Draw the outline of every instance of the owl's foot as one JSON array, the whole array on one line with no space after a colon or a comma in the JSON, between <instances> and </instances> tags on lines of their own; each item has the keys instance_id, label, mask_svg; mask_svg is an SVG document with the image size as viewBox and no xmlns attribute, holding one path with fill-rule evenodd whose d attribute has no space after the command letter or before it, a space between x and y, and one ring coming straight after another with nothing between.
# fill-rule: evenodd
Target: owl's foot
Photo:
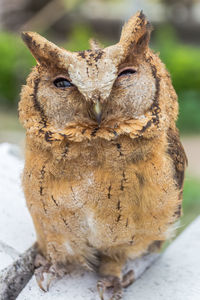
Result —
<instances>
[{"instance_id":1,"label":"owl's foot","mask_svg":"<svg viewBox=\"0 0 200 300\"><path fill-rule=\"evenodd\" d=\"M51 283L53 280L64 276L66 272L66 269L62 266L57 265L59 264L50 264L42 255L38 254L36 257L35 262L35 268L36 266L35 272L34 272L37 283L40 288L41 289L45 292L47 292Z\"/></svg>"},{"instance_id":2,"label":"owl's foot","mask_svg":"<svg viewBox=\"0 0 200 300\"><path fill-rule=\"evenodd\" d=\"M97 286L98 292L101 300L104 300L104 294L106 289L109 288L113 288L113 293L111 298L109 299L112 300L118 300L122 299L122 296L123 288L125 288L132 284L134 281L134 272L131 270L125 274L122 279L121 281L120 278L113 276L108 276L98 281Z\"/></svg>"},{"instance_id":3,"label":"owl's foot","mask_svg":"<svg viewBox=\"0 0 200 300\"><path fill-rule=\"evenodd\" d=\"M98 292L101 300L104 300L104 294L106 289L112 287L113 289L113 293L111 299L114 300L122 299L122 285L121 281L118 277L112 276L108 276L98 281L97 286Z\"/></svg>"}]
</instances>

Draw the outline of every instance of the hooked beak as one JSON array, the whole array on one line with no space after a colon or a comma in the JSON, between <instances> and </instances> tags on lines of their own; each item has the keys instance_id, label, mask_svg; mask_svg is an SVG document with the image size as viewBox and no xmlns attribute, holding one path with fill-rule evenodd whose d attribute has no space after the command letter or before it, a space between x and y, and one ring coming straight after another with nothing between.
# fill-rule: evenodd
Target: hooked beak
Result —
<instances>
[{"instance_id":1,"label":"hooked beak","mask_svg":"<svg viewBox=\"0 0 200 300\"><path fill-rule=\"evenodd\" d=\"M99 100L97 100L94 105L93 107L93 111L96 119L98 123L99 126L101 122L102 114L101 105Z\"/></svg>"}]
</instances>

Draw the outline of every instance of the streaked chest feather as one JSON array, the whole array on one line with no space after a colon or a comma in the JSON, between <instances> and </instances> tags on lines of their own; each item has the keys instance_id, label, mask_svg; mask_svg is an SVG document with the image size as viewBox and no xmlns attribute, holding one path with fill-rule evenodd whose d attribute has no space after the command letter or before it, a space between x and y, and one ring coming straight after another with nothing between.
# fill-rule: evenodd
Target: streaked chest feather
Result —
<instances>
[{"instance_id":1,"label":"streaked chest feather","mask_svg":"<svg viewBox=\"0 0 200 300\"><path fill-rule=\"evenodd\" d=\"M73 146L68 150L67 158L60 161L58 166L51 165L51 161L49 158L47 165L41 169L41 175L40 180L37 179L37 184L42 185L36 188L43 204L49 216L55 216L56 224L59 217L65 220L74 216L74 228L83 236L87 237L87 241L96 248L108 247L123 244L131 244L136 242L137 237L148 235L155 239L160 237L165 229L161 229L161 220L168 204L168 197L177 197L172 180L172 176L168 161L162 153L162 147L157 147L157 151L152 149L152 145L144 142L137 143L125 137L123 139L111 142L100 142L96 147L90 143L77 147ZM55 225L53 219L51 219L51 224ZM170 219L167 216L165 223ZM57 173L53 174L55 168ZM66 248L70 248L67 243ZM35 204L32 209L34 210Z\"/></svg>"}]
</instances>

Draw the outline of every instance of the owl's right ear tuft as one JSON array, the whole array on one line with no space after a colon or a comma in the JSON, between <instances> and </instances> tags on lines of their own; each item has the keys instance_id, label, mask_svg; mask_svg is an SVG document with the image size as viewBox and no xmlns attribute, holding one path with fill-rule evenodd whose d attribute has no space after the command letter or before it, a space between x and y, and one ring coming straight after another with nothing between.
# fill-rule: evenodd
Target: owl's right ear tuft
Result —
<instances>
[{"instance_id":1,"label":"owl's right ear tuft","mask_svg":"<svg viewBox=\"0 0 200 300\"><path fill-rule=\"evenodd\" d=\"M27 32L22 32L21 35L22 40L28 45L26 46L30 45L31 41L32 43L32 38L31 33Z\"/></svg>"},{"instance_id":2,"label":"owl's right ear tuft","mask_svg":"<svg viewBox=\"0 0 200 300\"><path fill-rule=\"evenodd\" d=\"M48 46L48 44L49 42L44 38L38 34L34 32L22 32L21 35L22 39L27 46L38 63L43 63L47 62L48 58L47 55L48 55L47 51L44 51L44 46L47 50ZM46 44L46 48L45 46Z\"/></svg>"},{"instance_id":3,"label":"owl's right ear tuft","mask_svg":"<svg viewBox=\"0 0 200 300\"><path fill-rule=\"evenodd\" d=\"M70 52L60 48L37 33L33 32L22 32L21 35L22 39L25 43L38 63L42 65L45 65L49 67L51 65L55 65L67 67L70 55Z\"/></svg>"}]
</instances>

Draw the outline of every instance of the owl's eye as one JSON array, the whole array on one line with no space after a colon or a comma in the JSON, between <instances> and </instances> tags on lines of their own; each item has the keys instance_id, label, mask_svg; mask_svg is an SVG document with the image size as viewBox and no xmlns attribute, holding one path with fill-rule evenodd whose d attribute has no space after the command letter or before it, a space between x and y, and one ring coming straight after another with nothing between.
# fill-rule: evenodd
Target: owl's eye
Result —
<instances>
[{"instance_id":1,"label":"owl's eye","mask_svg":"<svg viewBox=\"0 0 200 300\"><path fill-rule=\"evenodd\" d=\"M123 70L118 74L118 78L122 76L130 75L136 73L136 70L131 68L128 68Z\"/></svg>"},{"instance_id":2,"label":"owl's eye","mask_svg":"<svg viewBox=\"0 0 200 300\"><path fill-rule=\"evenodd\" d=\"M58 88L67 88L73 86L73 84L65 78L64 77L60 77L56 79L55 79L53 83L54 83L54 85Z\"/></svg>"}]
</instances>

